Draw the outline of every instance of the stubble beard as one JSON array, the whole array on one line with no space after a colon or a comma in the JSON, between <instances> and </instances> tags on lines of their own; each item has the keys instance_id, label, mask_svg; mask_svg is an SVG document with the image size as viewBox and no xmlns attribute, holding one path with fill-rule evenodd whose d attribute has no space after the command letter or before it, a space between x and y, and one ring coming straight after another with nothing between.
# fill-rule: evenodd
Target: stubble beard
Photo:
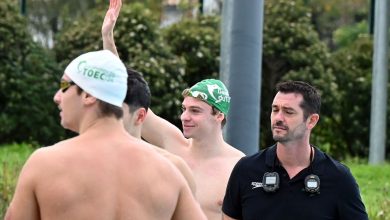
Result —
<instances>
[{"instance_id":1,"label":"stubble beard","mask_svg":"<svg viewBox=\"0 0 390 220\"><path fill-rule=\"evenodd\" d=\"M283 136L283 134L278 135L278 134L273 133L273 137L274 141L281 143L286 143L293 140L302 139L304 135L305 131L305 124L303 123L297 127L293 130L292 131L288 128L287 127L286 132Z\"/></svg>"}]
</instances>

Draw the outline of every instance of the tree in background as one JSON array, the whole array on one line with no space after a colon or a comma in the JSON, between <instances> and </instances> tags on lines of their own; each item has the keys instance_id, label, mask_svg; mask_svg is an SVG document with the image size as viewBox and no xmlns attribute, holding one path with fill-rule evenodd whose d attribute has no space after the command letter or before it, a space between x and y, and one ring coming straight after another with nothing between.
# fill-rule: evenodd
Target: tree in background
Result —
<instances>
[{"instance_id":1,"label":"tree in background","mask_svg":"<svg viewBox=\"0 0 390 220\"><path fill-rule=\"evenodd\" d=\"M339 92L342 101L340 102L337 110L340 115L339 119L335 122L339 128L338 132L342 137L343 144L348 148L348 155L364 157L368 155L371 102L372 72L373 45L371 37L367 35L362 35L347 47L341 49L333 54L331 65L337 79L337 84L340 85ZM390 156L390 148L389 141L387 141L387 152ZM387 124L389 129L390 115L388 111Z\"/></svg>"},{"instance_id":2,"label":"tree in background","mask_svg":"<svg viewBox=\"0 0 390 220\"><path fill-rule=\"evenodd\" d=\"M307 81L319 88L323 99L323 103L320 122L313 133L313 143L340 159L348 155L367 156L371 84L372 46L369 39L361 38L362 27L358 25L352 28L343 26L336 31L333 40L337 46L336 52L330 53L325 43L321 41L313 25L311 8L307 7L308 0L276 0L265 2L264 20L261 120L261 148L269 146L273 143L269 123L270 106L274 95L274 87L277 82L290 79ZM161 28L156 13L147 9L142 4L124 4L115 32L115 37L120 56L127 65L143 72L151 88L153 96L152 109L181 128L179 119L181 98L180 92L185 88L204 78L218 77L219 67L219 24L219 16L211 17L200 16L194 19L185 19L171 27ZM36 136L47 124L45 120L19 119L20 115L28 111L33 105L29 102L28 107L17 97L23 97L14 88L30 87L37 91L44 85L49 84L42 90L46 91L57 86L49 83L57 81L45 78L45 82L36 82L33 76L26 77L18 81L5 75L5 70L14 68L18 72L27 72L27 66L41 73L46 72L37 68L54 68L48 56L41 58L41 53L47 54L29 40L28 33L18 23L9 28L6 22L0 22L0 49L11 52L0 54L0 78L9 80L1 84L0 103L2 116L0 117L1 129L8 132L16 127L11 122L18 120L34 128L29 131L22 130L25 136L31 135ZM106 5L91 11L86 11L87 17L71 18L73 22L66 22L57 36L54 51L62 70L71 59L86 51L102 49L100 29ZM45 93L50 99L30 99L53 107L51 101L52 91ZM12 116L6 97L10 97L18 101L11 105L15 112ZM60 73L52 75L43 75L44 77L60 77ZM7 109L9 116L4 116L3 109ZM45 139L49 136L57 134L52 134L39 136ZM48 62L36 64L38 59ZM14 24L20 17L11 19ZM23 141L31 140L30 136ZM328 4L336 4L331 0ZM10 9L4 8L2 13Z\"/></svg>"},{"instance_id":3,"label":"tree in background","mask_svg":"<svg viewBox=\"0 0 390 220\"><path fill-rule=\"evenodd\" d=\"M59 137L63 136L63 130L60 126L58 120L58 110L52 100L54 93L58 88L58 77L55 77L59 71L51 55L33 41L27 30L26 20L20 15L18 6L11 0L0 1L0 15L2 18L0 22L0 50L3 51L0 56L0 144L15 142L33 142L41 144L51 144L58 140Z\"/></svg>"},{"instance_id":4,"label":"tree in background","mask_svg":"<svg viewBox=\"0 0 390 220\"><path fill-rule=\"evenodd\" d=\"M311 21L313 24L316 31L319 35L320 39L325 42L331 50L335 50L342 45L337 45L334 41L334 32L340 27L353 25L360 22L367 21L368 17L369 5L369 0L342 0L344 1L336 0L304 0L305 5L311 8ZM364 33L368 33L368 26Z\"/></svg>"},{"instance_id":5,"label":"tree in background","mask_svg":"<svg viewBox=\"0 0 390 220\"><path fill-rule=\"evenodd\" d=\"M338 101L337 93L338 87L335 82L335 78L331 71L326 67L329 60L330 55L326 46L319 38L311 23L310 9L304 6L301 0L296 1L278 0L276 1L266 1L264 11L263 51L262 78L261 109L261 148L267 147L274 143L271 132L269 118L272 100L275 94L274 90L276 83L282 80L299 80L306 81L316 86L321 92L323 99L323 104L320 122L313 135L313 143L319 146L325 151L329 151L330 147L334 144L332 138L328 139L333 133L334 129L332 123L335 116L333 111L334 105L337 105Z\"/></svg>"},{"instance_id":6,"label":"tree in background","mask_svg":"<svg viewBox=\"0 0 390 220\"><path fill-rule=\"evenodd\" d=\"M87 16L86 12L91 8L96 8L94 7L105 5L108 1L100 0L85 0L81 1L77 0L69 0L65 1L61 0L28 0L27 3L27 13L28 23L29 29L33 36L35 40L41 44L46 47L52 47L54 42L53 41L53 36L68 22L76 17L83 17Z\"/></svg>"},{"instance_id":7,"label":"tree in background","mask_svg":"<svg viewBox=\"0 0 390 220\"><path fill-rule=\"evenodd\" d=\"M51 48L54 43L53 38L67 23L72 22L76 19L80 18L84 18L88 16L89 10L99 7L106 7L109 0L65 0L67 1L59 0L27 0L27 16L29 29L33 36L34 40L42 44L43 46ZM137 2L141 3L151 10L156 16L161 17L162 9L161 0L133 0L130 2Z\"/></svg>"},{"instance_id":8,"label":"tree in background","mask_svg":"<svg viewBox=\"0 0 390 220\"><path fill-rule=\"evenodd\" d=\"M363 21L356 23L350 25L342 26L335 30L333 36L333 41L335 45L336 48L341 49L345 47L347 47L354 43L355 43L355 41L361 37L367 36L369 27L367 20L363 20Z\"/></svg>"},{"instance_id":9,"label":"tree in background","mask_svg":"<svg viewBox=\"0 0 390 220\"><path fill-rule=\"evenodd\" d=\"M130 67L142 72L151 89L152 95L152 107L155 112L173 123L179 124L181 91L188 86L182 79L185 74L185 68L183 59L171 53L170 49L161 37L158 19L154 17L151 11L147 9L142 5L137 3L123 5L120 16L117 22L115 30L115 40L120 58ZM106 8L102 10L99 9L88 12L89 16L84 19L75 20L73 23L66 27L57 35L54 49L56 54L57 60L64 66L73 58L84 52L94 50L102 49L102 43L100 30Z\"/></svg>"},{"instance_id":10,"label":"tree in background","mask_svg":"<svg viewBox=\"0 0 390 220\"><path fill-rule=\"evenodd\" d=\"M200 81L207 78L218 78L219 73L220 55L220 16L199 16L195 19L185 19L165 29L164 34L165 41L169 43L173 53L183 58L186 62L184 80L189 86L191 86Z\"/></svg>"}]
</instances>

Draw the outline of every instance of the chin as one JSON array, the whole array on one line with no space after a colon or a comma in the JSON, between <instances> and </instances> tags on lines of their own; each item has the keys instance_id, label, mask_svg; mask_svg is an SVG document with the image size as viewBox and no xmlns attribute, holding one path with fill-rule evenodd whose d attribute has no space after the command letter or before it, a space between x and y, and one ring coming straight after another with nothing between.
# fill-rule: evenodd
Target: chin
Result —
<instances>
[{"instance_id":1,"label":"chin","mask_svg":"<svg viewBox=\"0 0 390 220\"><path fill-rule=\"evenodd\" d=\"M186 138L191 138L192 136L192 135L185 132L183 132L183 136Z\"/></svg>"},{"instance_id":2,"label":"chin","mask_svg":"<svg viewBox=\"0 0 390 220\"><path fill-rule=\"evenodd\" d=\"M77 129L73 128L68 124L61 122L61 125L64 129L69 130L76 133L79 133Z\"/></svg>"}]
</instances>

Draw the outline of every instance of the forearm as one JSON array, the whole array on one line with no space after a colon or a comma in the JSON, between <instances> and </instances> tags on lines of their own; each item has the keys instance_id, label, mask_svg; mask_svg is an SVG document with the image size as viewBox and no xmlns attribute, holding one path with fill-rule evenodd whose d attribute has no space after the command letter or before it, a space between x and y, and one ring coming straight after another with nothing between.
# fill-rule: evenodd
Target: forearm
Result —
<instances>
[{"instance_id":1,"label":"forearm","mask_svg":"<svg viewBox=\"0 0 390 220\"><path fill-rule=\"evenodd\" d=\"M114 35L112 31L111 32L105 33L102 34L103 44L103 49L109 50L117 56L119 57L118 51L117 51L114 39Z\"/></svg>"}]
</instances>

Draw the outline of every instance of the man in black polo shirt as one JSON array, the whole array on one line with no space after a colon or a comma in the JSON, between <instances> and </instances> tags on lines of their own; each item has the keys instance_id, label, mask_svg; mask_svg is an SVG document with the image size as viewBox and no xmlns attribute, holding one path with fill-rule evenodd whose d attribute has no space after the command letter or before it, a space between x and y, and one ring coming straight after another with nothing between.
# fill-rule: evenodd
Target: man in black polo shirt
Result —
<instances>
[{"instance_id":1,"label":"man in black polo shirt","mask_svg":"<svg viewBox=\"0 0 390 220\"><path fill-rule=\"evenodd\" d=\"M272 106L271 121L272 134L276 144L256 154L242 158L235 166L230 177L223 204L223 219L228 220L234 219L251 220L276 220L307 219L312 220L333 219L367 220L368 218L364 205L361 199L357 183L347 167L327 155L314 146L310 144L310 133L317 123L319 119L321 100L319 95L315 88L306 83L297 81L291 81L278 84L276 88L278 92L274 98Z\"/></svg>"}]
</instances>

